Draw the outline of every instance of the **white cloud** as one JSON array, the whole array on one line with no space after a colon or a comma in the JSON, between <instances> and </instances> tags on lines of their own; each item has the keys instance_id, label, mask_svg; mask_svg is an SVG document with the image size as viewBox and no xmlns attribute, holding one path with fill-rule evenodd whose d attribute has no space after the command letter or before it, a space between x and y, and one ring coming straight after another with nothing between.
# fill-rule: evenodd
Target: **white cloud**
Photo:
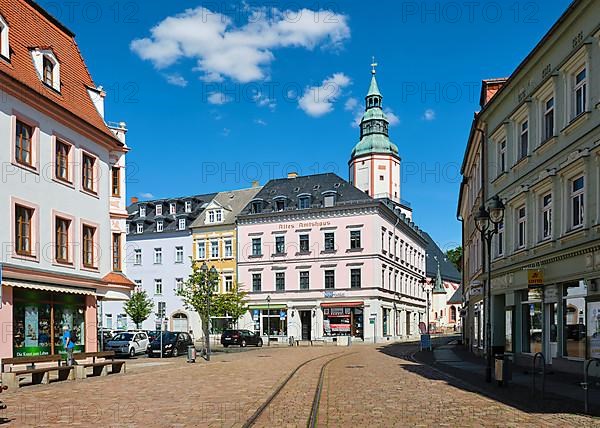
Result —
<instances>
[{"instance_id":1,"label":"white cloud","mask_svg":"<svg viewBox=\"0 0 600 428\"><path fill-rule=\"evenodd\" d=\"M207 100L210 104L218 105L222 105L230 102L231 101L231 97L230 97L225 94L221 92L213 92L208 95Z\"/></svg>"},{"instance_id":2,"label":"white cloud","mask_svg":"<svg viewBox=\"0 0 600 428\"><path fill-rule=\"evenodd\" d=\"M310 116L315 117L320 117L329 113L333 110L333 105L341 95L343 89L352 83L350 78L343 73L336 73L324 80L320 86L308 87L298 102L301 109Z\"/></svg>"},{"instance_id":3,"label":"white cloud","mask_svg":"<svg viewBox=\"0 0 600 428\"><path fill-rule=\"evenodd\" d=\"M347 16L327 10L314 11L305 8L296 11L267 8L248 7L248 22L238 27L231 17L201 7L197 7L166 18L150 30L150 36L133 40L130 47L139 57L152 62L156 68L163 69L173 65L182 59L190 59L196 62L195 70L203 72L203 80L215 82L227 77L239 82L249 82L264 79L268 72L264 70L275 60L274 50L293 47L312 50L319 46L324 49L339 49L350 34Z\"/></svg>"},{"instance_id":4,"label":"white cloud","mask_svg":"<svg viewBox=\"0 0 600 428\"><path fill-rule=\"evenodd\" d=\"M188 85L188 81L182 76L176 73L174 74L168 74L164 76L169 84L181 87L185 87Z\"/></svg>"},{"instance_id":5,"label":"white cloud","mask_svg":"<svg viewBox=\"0 0 600 428\"><path fill-rule=\"evenodd\" d=\"M255 124L263 126L267 126L267 122L266 122L262 119L255 119L254 122Z\"/></svg>"},{"instance_id":6,"label":"white cloud","mask_svg":"<svg viewBox=\"0 0 600 428\"><path fill-rule=\"evenodd\" d=\"M392 127L398 125L400 122L400 118L390 109L385 109L385 113L388 119L389 125L390 126Z\"/></svg>"},{"instance_id":7,"label":"white cloud","mask_svg":"<svg viewBox=\"0 0 600 428\"><path fill-rule=\"evenodd\" d=\"M139 196L140 198L145 199L153 199L154 197L155 196L151 193L140 193Z\"/></svg>"},{"instance_id":8,"label":"white cloud","mask_svg":"<svg viewBox=\"0 0 600 428\"><path fill-rule=\"evenodd\" d=\"M357 108L358 104L358 100L356 98L352 97L350 99L349 97L345 103L344 109L347 111L353 111Z\"/></svg>"},{"instance_id":9,"label":"white cloud","mask_svg":"<svg viewBox=\"0 0 600 428\"><path fill-rule=\"evenodd\" d=\"M231 131L229 128L223 128L223 130L221 134L225 137L228 137L230 135Z\"/></svg>"},{"instance_id":10,"label":"white cloud","mask_svg":"<svg viewBox=\"0 0 600 428\"><path fill-rule=\"evenodd\" d=\"M253 96L253 99L256 104L261 107L268 107L272 110L274 110L275 109L277 105L275 99L270 98L266 95L262 94L262 92L258 91L256 91Z\"/></svg>"},{"instance_id":11,"label":"white cloud","mask_svg":"<svg viewBox=\"0 0 600 428\"><path fill-rule=\"evenodd\" d=\"M431 109L427 109L424 113L423 115L423 119L427 121L432 121L436 119L436 113L435 111Z\"/></svg>"}]
</instances>

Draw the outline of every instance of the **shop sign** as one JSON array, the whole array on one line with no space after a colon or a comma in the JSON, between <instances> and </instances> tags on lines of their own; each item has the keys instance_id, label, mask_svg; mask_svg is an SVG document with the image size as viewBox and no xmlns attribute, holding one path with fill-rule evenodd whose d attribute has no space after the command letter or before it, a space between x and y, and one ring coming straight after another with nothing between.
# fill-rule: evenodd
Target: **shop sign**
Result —
<instances>
[{"instance_id":1,"label":"shop sign","mask_svg":"<svg viewBox=\"0 0 600 428\"><path fill-rule=\"evenodd\" d=\"M558 291L557 286L549 286L544 289L544 299L547 301L557 301L558 297Z\"/></svg>"},{"instance_id":2,"label":"shop sign","mask_svg":"<svg viewBox=\"0 0 600 428\"><path fill-rule=\"evenodd\" d=\"M477 286L470 288L469 294L471 297L481 295L483 294L483 287L484 286L480 285L478 286Z\"/></svg>"},{"instance_id":3,"label":"shop sign","mask_svg":"<svg viewBox=\"0 0 600 428\"><path fill-rule=\"evenodd\" d=\"M345 293L344 292L336 291L324 291L324 298L329 298L344 297L345 295Z\"/></svg>"},{"instance_id":4,"label":"shop sign","mask_svg":"<svg viewBox=\"0 0 600 428\"><path fill-rule=\"evenodd\" d=\"M253 320L258 322L259 318L260 311L256 309L254 310L253 311Z\"/></svg>"},{"instance_id":5,"label":"shop sign","mask_svg":"<svg viewBox=\"0 0 600 428\"><path fill-rule=\"evenodd\" d=\"M280 313L280 320L285 320L286 318L286 312L283 310L281 310Z\"/></svg>"},{"instance_id":6,"label":"shop sign","mask_svg":"<svg viewBox=\"0 0 600 428\"><path fill-rule=\"evenodd\" d=\"M543 271L539 270L528 270L528 285L530 288L535 287L543 286L544 284L544 276Z\"/></svg>"}]
</instances>

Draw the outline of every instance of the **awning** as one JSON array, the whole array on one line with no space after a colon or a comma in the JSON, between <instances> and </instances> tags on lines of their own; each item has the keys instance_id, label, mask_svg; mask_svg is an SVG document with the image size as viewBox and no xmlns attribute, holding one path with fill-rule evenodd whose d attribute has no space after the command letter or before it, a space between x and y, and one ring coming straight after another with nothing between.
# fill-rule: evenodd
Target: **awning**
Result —
<instances>
[{"instance_id":1,"label":"awning","mask_svg":"<svg viewBox=\"0 0 600 428\"><path fill-rule=\"evenodd\" d=\"M97 294L98 298L104 301L126 301L130 299L130 296L128 292L117 290L106 290L100 289Z\"/></svg>"},{"instance_id":2,"label":"awning","mask_svg":"<svg viewBox=\"0 0 600 428\"><path fill-rule=\"evenodd\" d=\"M264 304L265 305L249 305L248 308L250 310L255 310L255 309L259 310L280 309L287 309L287 305L283 304L272 304L268 305Z\"/></svg>"},{"instance_id":3,"label":"awning","mask_svg":"<svg viewBox=\"0 0 600 428\"><path fill-rule=\"evenodd\" d=\"M96 295L96 290L94 289L83 288L40 283L23 281L11 280L10 281L4 280L1 285L5 286L14 287L31 289L41 291L72 294L87 295Z\"/></svg>"},{"instance_id":4,"label":"awning","mask_svg":"<svg viewBox=\"0 0 600 428\"><path fill-rule=\"evenodd\" d=\"M333 302L331 303L322 303L321 306L322 307L330 308L335 307L360 307L364 306L364 302Z\"/></svg>"}]
</instances>

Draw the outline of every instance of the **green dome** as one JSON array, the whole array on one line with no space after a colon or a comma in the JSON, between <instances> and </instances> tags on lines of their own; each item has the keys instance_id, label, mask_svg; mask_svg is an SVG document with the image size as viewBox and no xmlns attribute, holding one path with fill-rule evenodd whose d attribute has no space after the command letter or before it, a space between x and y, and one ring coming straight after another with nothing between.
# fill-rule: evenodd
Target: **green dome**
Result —
<instances>
[{"instance_id":1,"label":"green dome","mask_svg":"<svg viewBox=\"0 0 600 428\"><path fill-rule=\"evenodd\" d=\"M355 146L352 152L352 158L355 158L364 155L376 153L379 154L389 154L397 156L399 155L398 147L390 141L389 137L383 134L371 134L363 137L361 141Z\"/></svg>"},{"instance_id":2,"label":"green dome","mask_svg":"<svg viewBox=\"0 0 600 428\"><path fill-rule=\"evenodd\" d=\"M383 120L387 122L389 122L386 115L385 114L382 109L370 109L365 112L365 113L362 118L361 123L365 122L365 121L378 119L379 120Z\"/></svg>"}]
</instances>

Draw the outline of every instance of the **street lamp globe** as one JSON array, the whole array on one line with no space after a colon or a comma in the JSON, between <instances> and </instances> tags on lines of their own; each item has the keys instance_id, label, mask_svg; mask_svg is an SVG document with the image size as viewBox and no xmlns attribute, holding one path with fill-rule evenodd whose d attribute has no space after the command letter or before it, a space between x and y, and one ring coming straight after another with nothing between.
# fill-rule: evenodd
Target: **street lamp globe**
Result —
<instances>
[{"instance_id":1,"label":"street lamp globe","mask_svg":"<svg viewBox=\"0 0 600 428\"><path fill-rule=\"evenodd\" d=\"M203 262L202 267L201 265L201 270L205 275L208 271L208 267L206 263L207 262Z\"/></svg>"},{"instance_id":2,"label":"street lamp globe","mask_svg":"<svg viewBox=\"0 0 600 428\"><path fill-rule=\"evenodd\" d=\"M490 221L490 216L488 212L485 208L484 206L480 206L478 213L475 216L475 221L477 229L481 232L486 231L488 230Z\"/></svg>"},{"instance_id":3,"label":"street lamp globe","mask_svg":"<svg viewBox=\"0 0 600 428\"><path fill-rule=\"evenodd\" d=\"M496 195L492 200L489 209L489 216L491 220L494 224L500 224L503 220L505 211L505 207L498 195Z\"/></svg>"},{"instance_id":4,"label":"street lamp globe","mask_svg":"<svg viewBox=\"0 0 600 428\"><path fill-rule=\"evenodd\" d=\"M218 271L217 270L213 265L210 270L210 274L214 276L214 275L218 274Z\"/></svg>"}]
</instances>

